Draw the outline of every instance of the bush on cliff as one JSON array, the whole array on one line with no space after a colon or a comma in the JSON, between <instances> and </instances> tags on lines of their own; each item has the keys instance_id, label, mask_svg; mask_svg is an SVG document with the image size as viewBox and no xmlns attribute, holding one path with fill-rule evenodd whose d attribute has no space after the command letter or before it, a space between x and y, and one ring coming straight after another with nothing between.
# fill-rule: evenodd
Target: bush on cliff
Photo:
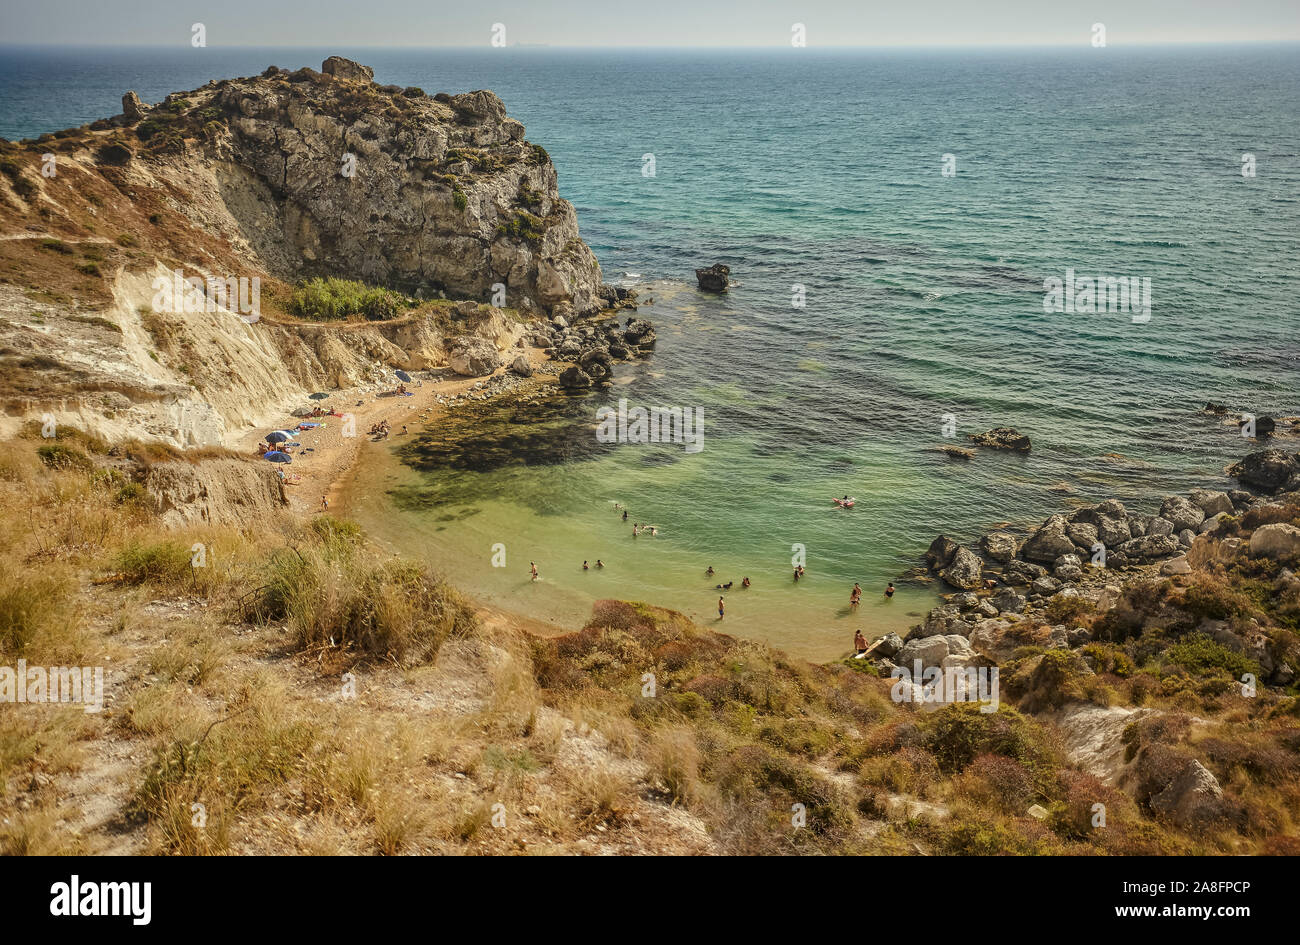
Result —
<instances>
[{"instance_id":1,"label":"bush on cliff","mask_svg":"<svg viewBox=\"0 0 1300 945\"><path fill-rule=\"evenodd\" d=\"M368 320L381 320L395 317L410 303L399 294L383 288L367 286L361 282L331 277L313 279L303 283L294 290L289 307L291 313L298 317L321 321L345 319L357 315L363 316Z\"/></svg>"}]
</instances>

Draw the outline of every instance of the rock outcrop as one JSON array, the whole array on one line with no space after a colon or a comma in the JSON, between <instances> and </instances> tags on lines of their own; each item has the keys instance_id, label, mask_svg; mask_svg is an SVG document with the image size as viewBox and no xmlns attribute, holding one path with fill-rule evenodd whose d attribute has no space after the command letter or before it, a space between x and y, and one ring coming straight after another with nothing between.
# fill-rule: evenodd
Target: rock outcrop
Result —
<instances>
[{"instance_id":1,"label":"rock outcrop","mask_svg":"<svg viewBox=\"0 0 1300 945\"><path fill-rule=\"evenodd\" d=\"M599 264L579 235L574 207L559 196L555 169L544 149L525 140L523 125L507 116L503 102L490 91L428 97L418 90L376 85L370 68L333 56L323 63L323 72L269 70L260 77L225 80L183 96L190 108L213 116L204 155L219 163L226 205L274 274L287 280L315 274L342 275L420 295L438 294L488 300L496 284L505 285L506 304L548 311L565 302L578 314L603 309Z\"/></svg>"}]
</instances>

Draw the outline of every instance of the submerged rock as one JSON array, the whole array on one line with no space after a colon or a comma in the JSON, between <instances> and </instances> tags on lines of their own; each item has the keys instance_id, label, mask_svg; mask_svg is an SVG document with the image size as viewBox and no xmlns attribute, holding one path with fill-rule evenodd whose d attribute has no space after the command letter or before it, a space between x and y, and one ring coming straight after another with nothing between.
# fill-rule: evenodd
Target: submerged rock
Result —
<instances>
[{"instance_id":1,"label":"submerged rock","mask_svg":"<svg viewBox=\"0 0 1300 945\"><path fill-rule=\"evenodd\" d=\"M1281 449L1273 448L1249 454L1228 470L1229 474L1246 485L1268 492L1274 491L1286 484L1293 474L1300 472L1300 462L1295 455Z\"/></svg>"},{"instance_id":2,"label":"submerged rock","mask_svg":"<svg viewBox=\"0 0 1300 945\"><path fill-rule=\"evenodd\" d=\"M1031 443L1028 436L1020 433L1013 428L1004 427L990 430L983 433L969 435L969 439L977 445L991 448L1027 452L1031 451Z\"/></svg>"}]
</instances>

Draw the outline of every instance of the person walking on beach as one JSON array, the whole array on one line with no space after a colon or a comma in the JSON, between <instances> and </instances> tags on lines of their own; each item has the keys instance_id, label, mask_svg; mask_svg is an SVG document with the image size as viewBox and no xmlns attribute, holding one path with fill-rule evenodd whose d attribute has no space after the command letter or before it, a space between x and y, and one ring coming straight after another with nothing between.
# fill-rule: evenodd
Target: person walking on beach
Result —
<instances>
[{"instance_id":1,"label":"person walking on beach","mask_svg":"<svg viewBox=\"0 0 1300 945\"><path fill-rule=\"evenodd\" d=\"M892 598L895 592L894 586L891 581L887 587L884 593L887 598Z\"/></svg>"},{"instance_id":2,"label":"person walking on beach","mask_svg":"<svg viewBox=\"0 0 1300 945\"><path fill-rule=\"evenodd\" d=\"M536 581L539 576L535 563L530 561L531 580Z\"/></svg>"},{"instance_id":3,"label":"person walking on beach","mask_svg":"<svg viewBox=\"0 0 1300 945\"><path fill-rule=\"evenodd\" d=\"M854 647L857 654L862 654L867 649L867 642L860 629L855 632L854 643Z\"/></svg>"},{"instance_id":4,"label":"person walking on beach","mask_svg":"<svg viewBox=\"0 0 1300 945\"><path fill-rule=\"evenodd\" d=\"M721 595L718 600L718 619L722 620L724 616L725 607L724 606L724 599Z\"/></svg>"},{"instance_id":5,"label":"person walking on beach","mask_svg":"<svg viewBox=\"0 0 1300 945\"><path fill-rule=\"evenodd\" d=\"M862 593L862 590L859 583L855 582L851 593L850 602L852 607L855 607L859 605Z\"/></svg>"},{"instance_id":6,"label":"person walking on beach","mask_svg":"<svg viewBox=\"0 0 1300 945\"><path fill-rule=\"evenodd\" d=\"M322 511L327 511L329 506L328 496L322 495L321 501Z\"/></svg>"}]
</instances>

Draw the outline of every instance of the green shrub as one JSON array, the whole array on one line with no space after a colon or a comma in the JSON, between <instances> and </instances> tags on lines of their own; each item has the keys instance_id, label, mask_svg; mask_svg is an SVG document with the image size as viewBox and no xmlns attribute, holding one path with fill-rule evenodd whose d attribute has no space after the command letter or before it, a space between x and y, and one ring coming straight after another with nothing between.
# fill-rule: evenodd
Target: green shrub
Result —
<instances>
[{"instance_id":1,"label":"green shrub","mask_svg":"<svg viewBox=\"0 0 1300 945\"><path fill-rule=\"evenodd\" d=\"M93 468L93 464L87 455L77 448L56 442L43 445L37 448L37 455L48 468L57 469L78 469L88 471Z\"/></svg>"},{"instance_id":2,"label":"green shrub","mask_svg":"<svg viewBox=\"0 0 1300 945\"><path fill-rule=\"evenodd\" d=\"M468 203L466 194L458 188L453 191L453 201L454 205L458 211L465 211Z\"/></svg>"},{"instance_id":3,"label":"green shrub","mask_svg":"<svg viewBox=\"0 0 1300 945\"><path fill-rule=\"evenodd\" d=\"M42 249L53 251L65 255L72 255L73 249L61 240L54 238L46 238L39 244Z\"/></svg>"},{"instance_id":4,"label":"green shrub","mask_svg":"<svg viewBox=\"0 0 1300 945\"><path fill-rule=\"evenodd\" d=\"M1168 648L1165 655L1169 661L1197 675L1205 675L1221 671L1238 680L1245 672L1259 676L1260 670L1258 665L1243 655L1230 650L1204 633L1193 633Z\"/></svg>"},{"instance_id":5,"label":"green shrub","mask_svg":"<svg viewBox=\"0 0 1300 945\"><path fill-rule=\"evenodd\" d=\"M189 548L175 541L165 540L156 542L133 542L122 549L114 560L115 569L120 572L124 581L131 584L153 583L163 585L174 585L192 576L191 552Z\"/></svg>"},{"instance_id":6,"label":"green shrub","mask_svg":"<svg viewBox=\"0 0 1300 945\"><path fill-rule=\"evenodd\" d=\"M314 320L339 320L360 314L368 320L381 320L395 317L409 302L399 294L383 288L367 286L361 282L331 277L313 279L303 283L294 290L289 306L291 312L298 317Z\"/></svg>"}]
</instances>

